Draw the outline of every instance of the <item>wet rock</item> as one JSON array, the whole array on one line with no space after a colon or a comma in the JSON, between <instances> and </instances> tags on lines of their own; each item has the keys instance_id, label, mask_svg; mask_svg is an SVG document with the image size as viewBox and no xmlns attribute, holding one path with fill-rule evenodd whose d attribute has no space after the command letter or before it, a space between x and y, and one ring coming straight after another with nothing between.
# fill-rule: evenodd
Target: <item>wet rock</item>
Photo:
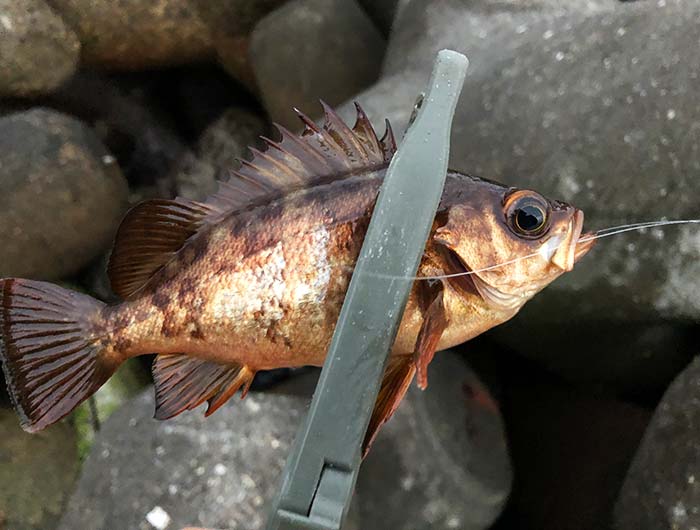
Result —
<instances>
[{"instance_id":1,"label":"wet rock","mask_svg":"<svg viewBox=\"0 0 700 530\"><path fill-rule=\"evenodd\" d=\"M285 0L239 0L227 2L222 2L206 0L194 0L201 16L206 22L212 33L217 55L220 63L228 73L252 91L256 90L255 76L251 66L249 56L250 36L257 22L266 15L287 1ZM280 40L280 46L286 45Z\"/></svg>"},{"instance_id":2,"label":"wet rock","mask_svg":"<svg viewBox=\"0 0 700 530\"><path fill-rule=\"evenodd\" d=\"M656 410L632 463L617 501L615 512L615 530L691 530L700 526L700 359L696 359L676 379L669 388Z\"/></svg>"},{"instance_id":3,"label":"wet rock","mask_svg":"<svg viewBox=\"0 0 700 530\"><path fill-rule=\"evenodd\" d=\"M252 393L242 402L235 400L207 420L199 409L166 422L152 421L153 399L150 389L107 419L84 466L84 471L60 528L67 530L75 528L107 529L116 519L126 528L149 528L148 514L167 515L171 527L241 528L255 530L263 527L271 497L279 488L280 475L300 420L307 411L308 397L315 378L313 374L291 381L272 393ZM486 528L498 513L509 491L510 471L501 420L491 399L460 358L443 352L431 367L431 388L427 393L413 392L381 434L362 468L346 528L350 529L387 527L397 529L419 528ZM305 391L305 397L283 393Z\"/></svg>"},{"instance_id":4,"label":"wet rock","mask_svg":"<svg viewBox=\"0 0 700 530\"><path fill-rule=\"evenodd\" d=\"M50 7L42 0L0 0L0 89L0 96L30 96L51 91L57 87L74 73L80 56L80 44L76 35Z\"/></svg>"},{"instance_id":5,"label":"wet rock","mask_svg":"<svg viewBox=\"0 0 700 530\"><path fill-rule=\"evenodd\" d=\"M505 514L495 529L579 530L610 529L614 503L633 455L651 414L646 409L614 399L594 395L588 387L576 389L545 380L538 380L533 374L522 371L505 389L503 408L508 431L515 475L514 488Z\"/></svg>"},{"instance_id":6,"label":"wet rock","mask_svg":"<svg viewBox=\"0 0 700 530\"><path fill-rule=\"evenodd\" d=\"M217 191L217 180L227 180L229 171L238 167L237 160L248 156L248 147L258 144L259 136L266 133L266 123L256 114L239 108L230 108L206 129L198 141L193 152L185 155L175 170L175 179L178 195L188 198L200 200Z\"/></svg>"},{"instance_id":7,"label":"wet rock","mask_svg":"<svg viewBox=\"0 0 700 530\"><path fill-rule=\"evenodd\" d=\"M213 53L213 45L209 29L199 15L193 3L188 0L158 0L146 2L139 0L98 1L87 0L52 0L51 4L67 23L76 30L82 45L82 59L86 64L111 69L140 69L158 66L186 63L210 57Z\"/></svg>"},{"instance_id":8,"label":"wet rock","mask_svg":"<svg viewBox=\"0 0 700 530\"><path fill-rule=\"evenodd\" d=\"M115 161L89 128L75 119L49 110L39 108L27 112L14 114L0 118L0 227L0 245L3 255L0 264L0 277L18 276L40 278L46 280L62 278L80 269L109 245L122 214L127 193L126 184Z\"/></svg>"},{"instance_id":9,"label":"wet rock","mask_svg":"<svg viewBox=\"0 0 700 530\"><path fill-rule=\"evenodd\" d=\"M56 526L61 513L77 478L79 465L76 448L76 437L73 429L68 423L62 422L39 434L31 435L22 431L15 413L11 409L0 409L0 528L11 530L53 530Z\"/></svg>"},{"instance_id":10,"label":"wet rock","mask_svg":"<svg viewBox=\"0 0 700 530\"><path fill-rule=\"evenodd\" d=\"M272 119L294 130L299 129L299 122L291 108L296 107L312 116L320 113L319 98L332 105L337 104L371 84L378 75L385 42L372 22L353 0L293 0L261 20L253 33L251 43L251 60L263 101Z\"/></svg>"},{"instance_id":11,"label":"wet rock","mask_svg":"<svg viewBox=\"0 0 700 530\"><path fill-rule=\"evenodd\" d=\"M686 53L699 37L700 6L673 0L662 2L574 2L548 7L553 2L531 2L524 6L509 2L410 2L398 18L386 59L386 77L378 84L358 97L376 124L387 114L399 131L408 120L417 92L425 85L435 50L450 47L470 54L471 65L453 126L451 166L474 174L541 191L548 196L569 201L585 210L588 227L599 228L643 220L698 217L697 200L700 163L700 113L693 94L700 72L700 57ZM549 287L524 309L521 319L528 324L527 333L509 335L509 344L536 336L543 346L538 349L550 359L561 354L562 343L552 340L543 345L552 328L576 323L586 332L586 323L598 321L652 323L697 321L700 311L700 238L696 225L651 231L645 235L625 235L604 240L571 272ZM588 332L588 345L603 339ZM651 355L662 359L661 342ZM344 105L345 116L352 115L350 105ZM600 350L596 356L620 353Z\"/></svg>"}]
</instances>

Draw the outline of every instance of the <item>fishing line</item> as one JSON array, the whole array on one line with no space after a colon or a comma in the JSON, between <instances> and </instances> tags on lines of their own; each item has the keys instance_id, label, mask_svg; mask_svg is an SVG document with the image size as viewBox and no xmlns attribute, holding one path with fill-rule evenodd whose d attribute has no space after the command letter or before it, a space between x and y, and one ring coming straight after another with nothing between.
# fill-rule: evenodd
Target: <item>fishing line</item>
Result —
<instances>
[{"instance_id":1,"label":"fishing line","mask_svg":"<svg viewBox=\"0 0 700 530\"><path fill-rule=\"evenodd\" d=\"M612 236L627 232L644 230L652 228L674 225L691 224L700 224L700 219L686 219L684 220L665 220L641 222L610 227L601 229L589 235L581 237L577 242L585 242ZM492 270L540 255L540 252L535 252L530 254L511 259L503 262L482 268L458 273L429 276L417 276L411 277L377 273L365 273L372 276L392 280L408 280L412 281L421 280L436 280L447 279L469 275ZM563 244L563 242L556 247L557 248Z\"/></svg>"}]
</instances>

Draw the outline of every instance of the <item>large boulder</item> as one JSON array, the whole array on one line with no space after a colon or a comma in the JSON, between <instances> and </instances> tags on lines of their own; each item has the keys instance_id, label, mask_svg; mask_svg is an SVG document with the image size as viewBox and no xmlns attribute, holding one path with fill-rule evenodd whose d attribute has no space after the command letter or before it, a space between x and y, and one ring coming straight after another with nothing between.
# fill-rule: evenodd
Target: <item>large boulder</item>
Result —
<instances>
[{"instance_id":1,"label":"large boulder","mask_svg":"<svg viewBox=\"0 0 700 530\"><path fill-rule=\"evenodd\" d=\"M87 64L104 68L128 70L175 64L182 64L213 56L213 43L209 29L200 16L193 2L189 0L153 0L146 2L139 0L51 0L52 6L76 31L82 44L82 59Z\"/></svg>"},{"instance_id":2,"label":"large boulder","mask_svg":"<svg viewBox=\"0 0 700 530\"><path fill-rule=\"evenodd\" d=\"M166 422L152 421L153 401L151 389L127 404L106 421L83 468L83 473L60 527L65 530L80 528L110 530L117 520L121 527L149 529L168 520L168 528L190 527L263 529L271 499L280 485L281 473L300 421L307 411L309 392L315 377L304 380L295 379L275 393L252 393L242 402L235 400L207 420L199 409ZM431 367L431 388L424 394L414 390L380 435L361 471L347 529L387 527L391 528L486 529L501 510L509 491L511 478L502 420L487 391L459 357L442 352Z\"/></svg>"},{"instance_id":3,"label":"large boulder","mask_svg":"<svg viewBox=\"0 0 700 530\"><path fill-rule=\"evenodd\" d=\"M127 186L117 164L92 131L79 121L54 111L39 108L30 111L13 114L0 118L0 227L0 246L2 253L0 264L0 277L19 276L49 280L62 278L77 271L106 249L113 237L126 203Z\"/></svg>"},{"instance_id":4,"label":"large boulder","mask_svg":"<svg viewBox=\"0 0 700 530\"><path fill-rule=\"evenodd\" d=\"M387 115L400 132L407 122L417 93L426 84L435 51L448 46L468 54L472 62L453 124L451 167L518 186L534 188L551 197L569 201L585 211L588 227L596 229L640 220L698 218L700 117L694 90L700 73L700 55L687 53L700 38L700 5L679 1L622 3L603 0L592 2L470 2L413 0L399 13L387 54L384 79L357 97L376 124ZM652 231L644 235L627 234L604 240L571 272L548 288L524 309L517 325L496 333L503 341L553 365L562 357L560 336L550 330L567 327L567 344L577 347L602 342L603 335L594 331L612 323L638 324L638 331L657 324L696 321L700 314L700 236L696 225ZM585 377L612 368L611 380L631 369L647 374L634 383L643 387L658 386L657 371L673 372L664 367L668 341L647 341L643 345L632 343L626 348L592 352L579 374ZM343 105L344 116L352 117L351 104ZM537 345L527 345L531 337L537 337ZM693 353L686 348L680 362Z\"/></svg>"},{"instance_id":5,"label":"large boulder","mask_svg":"<svg viewBox=\"0 0 700 530\"><path fill-rule=\"evenodd\" d=\"M272 120L294 130L299 128L299 122L293 110L295 106L310 115L316 115L321 111L317 100L322 99L331 105L338 104L375 81L379 73L385 42L378 30L354 0L292 0L260 21L253 33L251 43L251 60L262 99Z\"/></svg>"},{"instance_id":6,"label":"large boulder","mask_svg":"<svg viewBox=\"0 0 700 530\"><path fill-rule=\"evenodd\" d=\"M700 527L700 359L696 359L677 377L664 396L657 408L638 449L624 483L615 509L615 530L692 530Z\"/></svg>"},{"instance_id":7,"label":"large boulder","mask_svg":"<svg viewBox=\"0 0 700 530\"><path fill-rule=\"evenodd\" d=\"M80 54L80 44L76 35L68 25L42 0L0 0L0 80L0 96L31 96L51 91L57 87L75 72Z\"/></svg>"},{"instance_id":8,"label":"large boulder","mask_svg":"<svg viewBox=\"0 0 700 530\"><path fill-rule=\"evenodd\" d=\"M54 530L77 478L79 466L75 431L68 423L63 422L40 434L32 435L21 430L16 414L10 409L0 408L0 528L11 530Z\"/></svg>"}]
</instances>

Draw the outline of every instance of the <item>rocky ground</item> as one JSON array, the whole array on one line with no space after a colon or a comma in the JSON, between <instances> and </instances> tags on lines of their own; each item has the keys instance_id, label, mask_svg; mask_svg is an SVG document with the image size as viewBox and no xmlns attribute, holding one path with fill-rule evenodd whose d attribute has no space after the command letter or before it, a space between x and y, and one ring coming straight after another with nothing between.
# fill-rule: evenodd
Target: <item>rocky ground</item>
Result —
<instances>
[{"instance_id":1,"label":"rocky ground","mask_svg":"<svg viewBox=\"0 0 700 530\"><path fill-rule=\"evenodd\" d=\"M292 106L318 117L321 98L350 119L357 99L377 126L388 116L400 138L438 49L453 48L468 55L471 63L453 126L451 167L515 185L530 187L583 208L590 229L647 220L700 217L699 1L661 0L564 2L559 0L177 0L0 0L0 275L52 280L112 302L104 267L118 223L130 206L147 197L204 197L262 135L274 134L272 121L296 128ZM347 528L547 530L688 530L700 528L700 368L697 362L700 310L700 232L693 225L605 239L570 273L533 300L516 319L474 342L436 357L427 393L415 390L381 435L362 469ZM301 416L305 413L315 374L261 373L257 391L243 403L235 401L207 421L198 410L166 423L154 422L148 362L132 361L114 380L66 421L36 436L20 431L4 390L0 387L0 530L176 529L189 525L225 529L259 529Z\"/></svg>"}]
</instances>

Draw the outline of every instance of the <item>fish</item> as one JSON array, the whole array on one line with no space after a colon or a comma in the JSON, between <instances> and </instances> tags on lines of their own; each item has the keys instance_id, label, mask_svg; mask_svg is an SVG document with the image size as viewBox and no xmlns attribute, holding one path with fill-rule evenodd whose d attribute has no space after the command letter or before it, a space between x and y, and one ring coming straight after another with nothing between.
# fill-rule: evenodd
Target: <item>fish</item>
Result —
<instances>
[{"instance_id":1,"label":"fish","mask_svg":"<svg viewBox=\"0 0 700 530\"><path fill-rule=\"evenodd\" d=\"M265 149L251 148L252 158L242 162L219 186L217 193L200 202L183 198L147 200L129 211L119 227L107 269L112 289L122 300L110 306L87 295L37 280L10 278L0 279L0 360L12 401L25 431L37 432L60 420L101 387L127 358L156 353L152 368L156 400L156 419L167 419L207 403L207 417L238 392L244 397L258 371L285 367L322 366L383 179L397 146L389 121L381 139L358 104L352 129L325 102L322 126L298 111L304 130L298 135L278 125L279 139L263 138ZM528 189L519 189L450 169L430 232L410 293L384 375L364 443L365 453L383 424L391 417L414 379L423 390L428 386L427 368L437 351L458 345L513 317L529 299L572 267L593 245L583 237L583 211Z\"/></svg>"}]
</instances>

